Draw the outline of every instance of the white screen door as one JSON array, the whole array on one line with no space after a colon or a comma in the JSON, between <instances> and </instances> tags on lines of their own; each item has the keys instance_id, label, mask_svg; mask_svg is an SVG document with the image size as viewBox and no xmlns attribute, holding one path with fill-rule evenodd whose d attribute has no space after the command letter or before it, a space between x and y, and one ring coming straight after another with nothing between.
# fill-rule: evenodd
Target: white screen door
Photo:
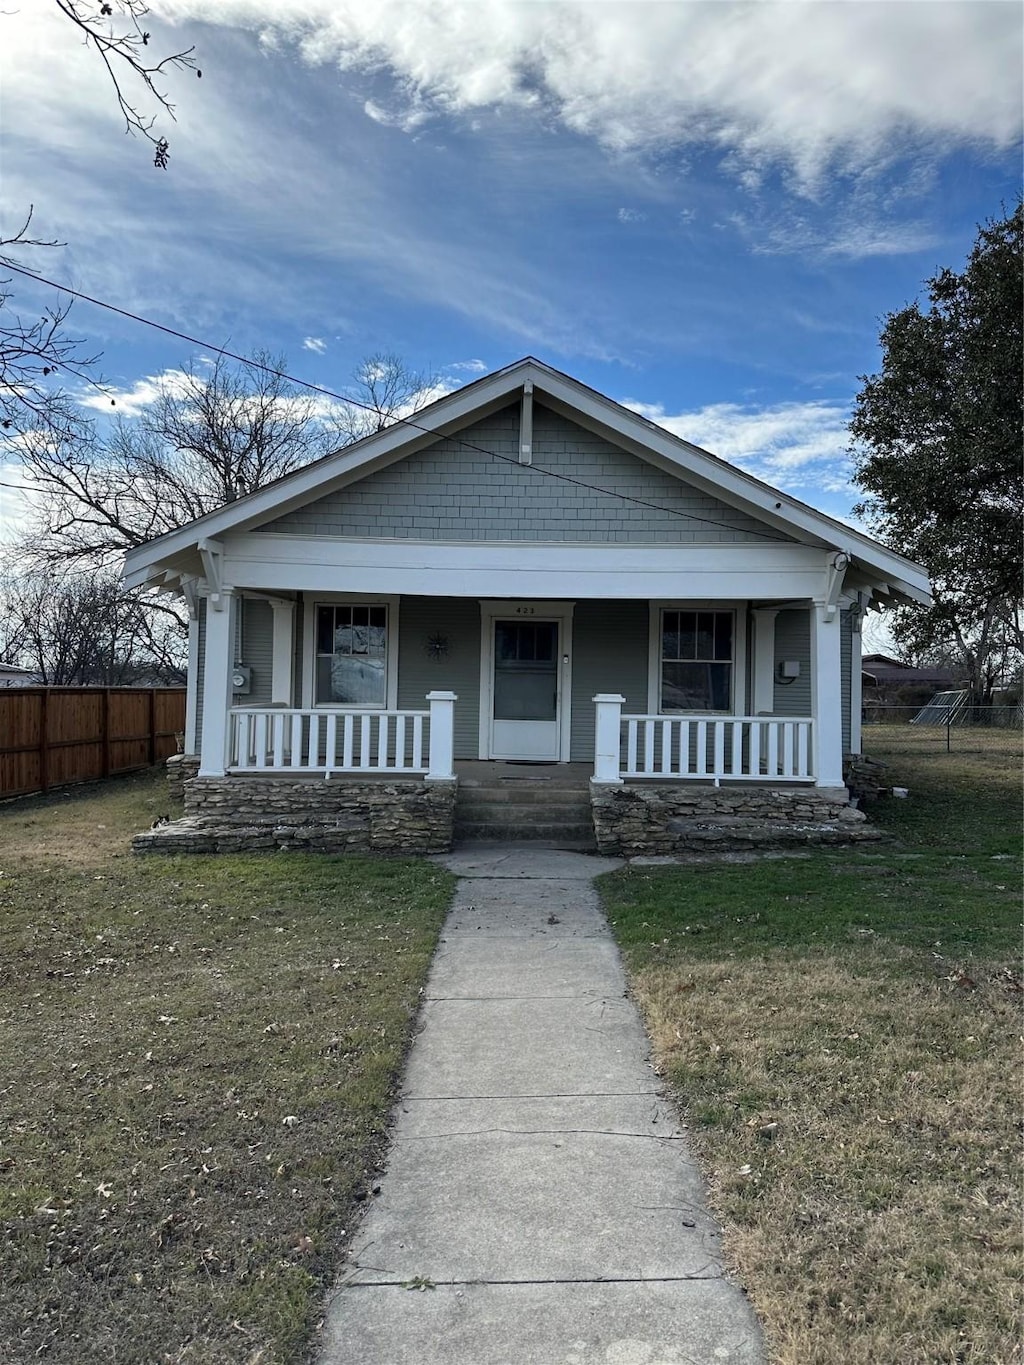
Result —
<instances>
[{"instance_id":1,"label":"white screen door","mask_svg":"<svg viewBox=\"0 0 1024 1365\"><path fill-rule=\"evenodd\" d=\"M559 627L556 621L494 620L492 757L555 762L560 758L558 703L559 657Z\"/></svg>"}]
</instances>

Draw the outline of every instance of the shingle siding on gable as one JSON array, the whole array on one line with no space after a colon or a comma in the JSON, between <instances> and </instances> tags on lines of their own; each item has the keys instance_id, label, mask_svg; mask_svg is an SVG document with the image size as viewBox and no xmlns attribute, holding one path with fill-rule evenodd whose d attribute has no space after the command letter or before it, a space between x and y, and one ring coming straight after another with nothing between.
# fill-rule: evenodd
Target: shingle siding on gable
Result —
<instances>
[{"instance_id":1,"label":"shingle siding on gable","mask_svg":"<svg viewBox=\"0 0 1024 1365\"><path fill-rule=\"evenodd\" d=\"M764 530L756 520L662 471L539 404L534 407L533 468L518 464L520 410L516 403L462 431L459 439L446 439L352 485L295 510L259 528L264 531L308 535L471 541L689 543L726 543L760 538ZM644 507L540 473L537 467L655 504L666 511ZM505 459L495 459L464 443L483 447Z\"/></svg>"}]
</instances>

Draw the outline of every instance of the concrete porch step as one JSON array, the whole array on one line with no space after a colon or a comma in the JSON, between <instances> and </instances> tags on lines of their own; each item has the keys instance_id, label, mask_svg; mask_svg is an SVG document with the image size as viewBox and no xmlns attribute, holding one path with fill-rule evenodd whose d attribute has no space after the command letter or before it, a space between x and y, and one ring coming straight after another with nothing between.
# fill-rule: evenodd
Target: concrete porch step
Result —
<instances>
[{"instance_id":1,"label":"concrete porch step","mask_svg":"<svg viewBox=\"0 0 1024 1365\"><path fill-rule=\"evenodd\" d=\"M510 842L529 842L542 843L548 846L593 849L595 845L593 829L591 822L579 823L537 821L523 822L495 820L473 820L457 818L455 826L456 841Z\"/></svg>"},{"instance_id":2,"label":"concrete porch step","mask_svg":"<svg viewBox=\"0 0 1024 1365\"><path fill-rule=\"evenodd\" d=\"M590 807L590 790L576 787L562 787L546 788L541 784L523 783L466 785L460 781L458 791L458 803L471 802L498 803L531 807L542 806L555 807L571 806Z\"/></svg>"},{"instance_id":3,"label":"concrete porch step","mask_svg":"<svg viewBox=\"0 0 1024 1365\"><path fill-rule=\"evenodd\" d=\"M573 822L589 821L591 814L590 800L535 802L526 803L494 796L490 793L467 796L460 793L456 807L456 818L494 819L529 823L537 819L558 820Z\"/></svg>"}]
</instances>

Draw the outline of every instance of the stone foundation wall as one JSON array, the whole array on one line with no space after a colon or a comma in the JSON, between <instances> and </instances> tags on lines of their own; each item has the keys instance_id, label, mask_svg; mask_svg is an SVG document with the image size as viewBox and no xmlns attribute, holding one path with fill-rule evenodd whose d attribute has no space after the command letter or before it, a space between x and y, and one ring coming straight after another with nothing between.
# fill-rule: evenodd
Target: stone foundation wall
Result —
<instances>
[{"instance_id":1,"label":"stone foundation wall","mask_svg":"<svg viewBox=\"0 0 1024 1365\"><path fill-rule=\"evenodd\" d=\"M846 843L877 839L880 833L866 823L864 814L850 805L846 789L734 787L718 788L677 785L632 784L616 785L591 783L591 793L596 842L600 853L622 856L663 855L709 849L775 848L801 844Z\"/></svg>"},{"instance_id":2,"label":"stone foundation wall","mask_svg":"<svg viewBox=\"0 0 1024 1365\"><path fill-rule=\"evenodd\" d=\"M173 754L166 761L166 773L168 794L171 800L182 801L184 797L184 784L196 776L199 770L200 760L198 755Z\"/></svg>"},{"instance_id":3,"label":"stone foundation wall","mask_svg":"<svg viewBox=\"0 0 1024 1365\"><path fill-rule=\"evenodd\" d=\"M219 852L273 849L360 853L421 854L449 851L452 846L456 783L426 783L418 780L392 781L262 779L243 777L196 778L185 787L185 818L140 834L133 842L135 852Z\"/></svg>"}]
</instances>

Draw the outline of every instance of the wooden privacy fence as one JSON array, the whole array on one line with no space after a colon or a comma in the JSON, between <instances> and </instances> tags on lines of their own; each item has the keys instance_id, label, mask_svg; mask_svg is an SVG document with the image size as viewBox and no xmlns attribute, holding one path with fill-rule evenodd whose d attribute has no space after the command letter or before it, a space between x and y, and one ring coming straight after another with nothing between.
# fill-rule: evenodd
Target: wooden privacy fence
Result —
<instances>
[{"instance_id":1,"label":"wooden privacy fence","mask_svg":"<svg viewBox=\"0 0 1024 1365\"><path fill-rule=\"evenodd\" d=\"M0 690L0 798L46 791L52 787L109 777L157 764L177 750L176 735L184 730L185 688L28 687Z\"/></svg>"}]
</instances>

